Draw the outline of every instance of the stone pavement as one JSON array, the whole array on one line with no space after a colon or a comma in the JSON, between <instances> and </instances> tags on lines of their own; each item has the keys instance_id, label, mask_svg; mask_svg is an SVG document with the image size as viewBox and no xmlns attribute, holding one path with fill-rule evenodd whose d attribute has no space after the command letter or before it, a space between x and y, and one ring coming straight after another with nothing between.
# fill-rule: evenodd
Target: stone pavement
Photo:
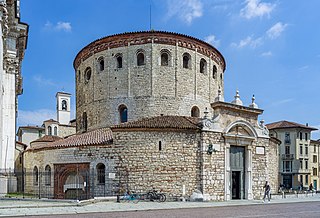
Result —
<instances>
[{"instance_id":1,"label":"stone pavement","mask_svg":"<svg viewBox=\"0 0 320 218\"><path fill-rule=\"evenodd\" d=\"M70 214L91 213L125 211L148 210L173 209L186 208L190 208L213 207L247 205L263 204L262 200L235 200L223 202L165 202L161 203L155 202L140 202L136 204L132 203L117 203L113 201L90 200L86 201L50 200L36 200L26 199L22 200L12 199L0 199L0 217L11 216L45 215L62 214ZM270 204L316 201L320 201L320 195L307 196L309 197L295 198L275 199L271 200Z\"/></svg>"}]
</instances>

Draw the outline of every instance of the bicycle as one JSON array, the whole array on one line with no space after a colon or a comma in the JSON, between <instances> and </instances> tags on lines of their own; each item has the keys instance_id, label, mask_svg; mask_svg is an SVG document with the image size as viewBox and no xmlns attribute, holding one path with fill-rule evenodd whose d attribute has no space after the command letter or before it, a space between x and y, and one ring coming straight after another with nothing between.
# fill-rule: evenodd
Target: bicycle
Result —
<instances>
[{"instance_id":1,"label":"bicycle","mask_svg":"<svg viewBox=\"0 0 320 218\"><path fill-rule=\"evenodd\" d=\"M138 203L139 202L141 198L139 194L135 193L125 192L123 196L120 197L120 201L121 200L124 202L130 202L130 201L134 203Z\"/></svg>"},{"instance_id":2,"label":"bicycle","mask_svg":"<svg viewBox=\"0 0 320 218\"><path fill-rule=\"evenodd\" d=\"M149 201L154 201L165 202L166 200L166 195L157 191L154 189L150 191L147 194L147 199L151 200Z\"/></svg>"}]
</instances>

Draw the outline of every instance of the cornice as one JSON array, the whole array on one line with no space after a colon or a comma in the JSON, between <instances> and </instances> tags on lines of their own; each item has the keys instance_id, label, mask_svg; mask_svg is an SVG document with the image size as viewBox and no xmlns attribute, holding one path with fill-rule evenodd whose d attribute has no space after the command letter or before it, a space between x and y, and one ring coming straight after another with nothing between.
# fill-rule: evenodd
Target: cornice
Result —
<instances>
[{"instance_id":1,"label":"cornice","mask_svg":"<svg viewBox=\"0 0 320 218\"><path fill-rule=\"evenodd\" d=\"M103 38L96 40L92 42L86 46L77 54L73 64L74 68L76 69L79 67L80 63L96 53L112 48L124 47L132 45L141 45L151 43L164 44L186 48L191 50L195 50L200 53L210 58L219 64L224 72L226 65L225 60L221 53L217 49L211 45L199 39L186 35L172 32L160 31L142 31L138 32L128 32L107 36Z\"/></svg>"}]
</instances>

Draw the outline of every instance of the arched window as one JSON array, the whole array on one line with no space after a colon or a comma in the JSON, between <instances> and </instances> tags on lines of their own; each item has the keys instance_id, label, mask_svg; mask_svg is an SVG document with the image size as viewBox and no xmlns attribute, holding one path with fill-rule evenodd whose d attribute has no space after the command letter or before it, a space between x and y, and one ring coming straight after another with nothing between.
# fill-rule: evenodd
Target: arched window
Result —
<instances>
[{"instance_id":1,"label":"arched window","mask_svg":"<svg viewBox=\"0 0 320 218\"><path fill-rule=\"evenodd\" d=\"M37 166L35 166L33 170L33 183L36 187L38 185L39 181L39 174Z\"/></svg>"},{"instance_id":2,"label":"arched window","mask_svg":"<svg viewBox=\"0 0 320 218\"><path fill-rule=\"evenodd\" d=\"M91 77L91 69L89 66L87 69L86 67L85 74L85 79L87 83L90 79Z\"/></svg>"},{"instance_id":3,"label":"arched window","mask_svg":"<svg viewBox=\"0 0 320 218\"><path fill-rule=\"evenodd\" d=\"M200 117L200 112L198 107L197 106L193 106L195 107L192 107L191 112L191 117Z\"/></svg>"},{"instance_id":4,"label":"arched window","mask_svg":"<svg viewBox=\"0 0 320 218\"><path fill-rule=\"evenodd\" d=\"M54 135L57 136L57 127L55 125L54 130Z\"/></svg>"},{"instance_id":5,"label":"arched window","mask_svg":"<svg viewBox=\"0 0 320 218\"><path fill-rule=\"evenodd\" d=\"M206 60L202 58L200 61L200 73L206 73L207 68L207 64Z\"/></svg>"},{"instance_id":6,"label":"arched window","mask_svg":"<svg viewBox=\"0 0 320 218\"><path fill-rule=\"evenodd\" d=\"M140 66L145 65L145 60L144 53L141 51L140 50L137 54L137 66Z\"/></svg>"},{"instance_id":7,"label":"arched window","mask_svg":"<svg viewBox=\"0 0 320 218\"><path fill-rule=\"evenodd\" d=\"M119 55L116 57L117 63L117 68L122 68L122 57L123 56Z\"/></svg>"},{"instance_id":8,"label":"arched window","mask_svg":"<svg viewBox=\"0 0 320 218\"><path fill-rule=\"evenodd\" d=\"M161 54L161 66L168 66L169 64L169 57L168 53L164 52Z\"/></svg>"},{"instance_id":9,"label":"arched window","mask_svg":"<svg viewBox=\"0 0 320 218\"><path fill-rule=\"evenodd\" d=\"M101 57L98 59L99 66L99 70L102 71L103 71L105 66L104 65L104 59L105 58Z\"/></svg>"},{"instance_id":10,"label":"arched window","mask_svg":"<svg viewBox=\"0 0 320 218\"><path fill-rule=\"evenodd\" d=\"M99 184L105 184L105 168L106 168L104 164L100 163L96 166L97 174L98 185Z\"/></svg>"},{"instance_id":11,"label":"arched window","mask_svg":"<svg viewBox=\"0 0 320 218\"><path fill-rule=\"evenodd\" d=\"M50 186L51 184L51 167L48 165L46 165L45 170L45 184L46 186Z\"/></svg>"},{"instance_id":12,"label":"arched window","mask_svg":"<svg viewBox=\"0 0 320 218\"><path fill-rule=\"evenodd\" d=\"M120 105L118 111L119 109L119 114L121 124L122 123L127 122L128 118L128 111L126 106L124 105Z\"/></svg>"},{"instance_id":13,"label":"arched window","mask_svg":"<svg viewBox=\"0 0 320 218\"><path fill-rule=\"evenodd\" d=\"M62 100L61 104L62 110L68 111L67 110L67 101L66 100Z\"/></svg>"},{"instance_id":14,"label":"arched window","mask_svg":"<svg viewBox=\"0 0 320 218\"><path fill-rule=\"evenodd\" d=\"M213 75L212 73L213 79L216 79L217 73L217 68L214 64L213 69Z\"/></svg>"},{"instance_id":15,"label":"arched window","mask_svg":"<svg viewBox=\"0 0 320 218\"><path fill-rule=\"evenodd\" d=\"M85 112L83 112L82 120L83 122L82 121L83 125L83 130L86 131L87 131L87 113Z\"/></svg>"},{"instance_id":16,"label":"arched window","mask_svg":"<svg viewBox=\"0 0 320 218\"><path fill-rule=\"evenodd\" d=\"M183 68L190 69L191 67L191 58L190 54L186 53L184 53L183 56Z\"/></svg>"},{"instance_id":17,"label":"arched window","mask_svg":"<svg viewBox=\"0 0 320 218\"><path fill-rule=\"evenodd\" d=\"M52 135L52 127L50 126L48 126L48 135Z\"/></svg>"}]
</instances>

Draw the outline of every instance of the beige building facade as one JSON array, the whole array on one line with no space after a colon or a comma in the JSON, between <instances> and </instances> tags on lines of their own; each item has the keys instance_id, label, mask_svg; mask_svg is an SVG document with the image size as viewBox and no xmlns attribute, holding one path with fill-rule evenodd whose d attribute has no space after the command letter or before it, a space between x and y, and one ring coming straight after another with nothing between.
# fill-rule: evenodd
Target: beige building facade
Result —
<instances>
[{"instance_id":1,"label":"beige building facade","mask_svg":"<svg viewBox=\"0 0 320 218\"><path fill-rule=\"evenodd\" d=\"M318 129L309 126L287 121L280 121L274 123L266 124L270 132L270 136L274 137L280 140L281 142L279 149L280 160L279 161L279 183L284 185L288 189L292 188L298 190L302 188L307 190L312 182L313 184L312 175L313 159L314 149L311 145L311 132ZM317 189L319 185L317 181L314 185Z\"/></svg>"}]
</instances>

